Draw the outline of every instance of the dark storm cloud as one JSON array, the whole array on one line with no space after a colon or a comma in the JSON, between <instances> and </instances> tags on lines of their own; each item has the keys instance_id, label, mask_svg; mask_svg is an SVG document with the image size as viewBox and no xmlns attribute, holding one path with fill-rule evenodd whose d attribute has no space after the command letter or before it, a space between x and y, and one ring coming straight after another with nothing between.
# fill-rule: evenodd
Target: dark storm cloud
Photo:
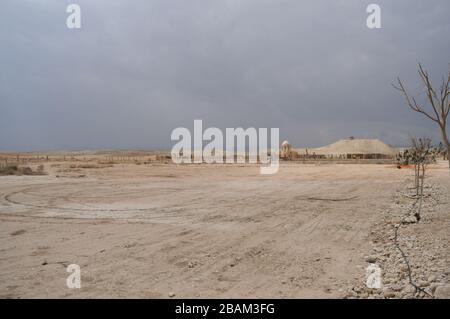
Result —
<instances>
[{"instance_id":1,"label":"dark storm cloud","mask_svg":"<svg viewBox=\"0 0 450 319\"><path fill-rule=\"evenodd\" d=\"M193 127L193 119L203 119L204 126L229 127L280 127L281 139L288 139L296 146L318 146L349 135L380 138L392 144L404 144L410 134L428 135L438 139L438 131L428 120L408 110L402 98L390 85L397 75L401 76L414 93L421 92L415 69L420 60L439 81L447 70L450 50L450 2L446 0L382 1L212 0L119 0L74 1L43 0L29 1L1 0L0 9L0 150L112 148L170 148L170 132L177 126ZM382 29L372 31L366 27L366 6L373 1L382 7ZM80 4L82 11L82 30L66 29L66 5L74 2Z\"/></svg>"}]
</instances>

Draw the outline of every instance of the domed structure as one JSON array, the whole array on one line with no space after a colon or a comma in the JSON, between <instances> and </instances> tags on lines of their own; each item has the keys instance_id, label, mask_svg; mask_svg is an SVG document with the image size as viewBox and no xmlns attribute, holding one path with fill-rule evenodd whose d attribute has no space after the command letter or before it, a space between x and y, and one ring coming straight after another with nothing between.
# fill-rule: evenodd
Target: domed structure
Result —
<instances>
[{"instance_id":1,"label":"domed structure","mask_svg":"<svg viewBox=\"0 0 450 319\"><path fill-rule=\"evenodd\" d=\"M281 146L280 157L286 159L290 158L291 156L292 147L290 143L286 140L281 144Z\"/></svg>"}]
</instances>

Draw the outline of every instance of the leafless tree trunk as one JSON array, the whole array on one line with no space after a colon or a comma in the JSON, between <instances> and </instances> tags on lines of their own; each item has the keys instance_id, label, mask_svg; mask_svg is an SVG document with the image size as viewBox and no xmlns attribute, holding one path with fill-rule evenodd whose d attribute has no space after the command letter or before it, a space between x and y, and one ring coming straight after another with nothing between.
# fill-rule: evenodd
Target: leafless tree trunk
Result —
<instances>
[{"instance_id":1,"label":"leafless tree trunk","mask_svg":"<svg viewBox=\"0 0 450 319\"><path fill-rule=\"evenodd\" d=\"M441 128L441 132L443 143L447 150L447 158L449 162L449 170L450 168L450 142L448 138L446 130L445 121L444 122L443 126L439 127ZM447 113L448 115L448 110Z\"/></svg>"},{"instance_id":2,"label":"leafless tree trunk","mask_svg":"<svg viewBox=\"0 0 450 319\"><path fill-rule=\"evenodd\" d=\"M438 124L441 134L442 141L447 151L447 158L449 162L449 170L450 168L450 142L446 130L447 120L450 109L450 103L449 99L450 93L450 64L447 79L443 78L438 95L433 87L431 80L427 71L423 69L422 65L419 64L418 72L426 90L427 99L431 106L432 110L430 111L425 110L424 106L419 104L414 97L411 97L408 93L399 77L397 79L397 84L393 84L394 88L400 91L405 97L410 108L415 111L423 114L430 119Z\"/></svg>"},{"instance_id":3,"label":"leafless tree trunk","mask_svg":"<svg viewBox=\"0 0 450 319\"><path fill-rule=\"evenodd\" d=\"M420 195L419 194L420 171L420 167L419 164L415 163L415 183L414 185L416 189L416 196Z\"/></svg>"}]
</instances>

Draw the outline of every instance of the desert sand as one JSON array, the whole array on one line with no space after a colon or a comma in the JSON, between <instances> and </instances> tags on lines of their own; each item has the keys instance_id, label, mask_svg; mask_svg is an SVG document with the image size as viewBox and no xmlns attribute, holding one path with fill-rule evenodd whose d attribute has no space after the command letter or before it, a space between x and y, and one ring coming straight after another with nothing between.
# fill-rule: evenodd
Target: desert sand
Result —
<instances>
[{"instance_id":1,"label":"desert sand","mask_svg":"<svg viewBox=\"0 0 450 319\"><path fill-rule=\"evenodd\" d=\"M412 182L413 174L411 168L397 169L395 165L311 164L283 162L277 174L265 176L259 174L259 167L250 165L177 165L162 162L138 165L131 163L83 166L78 162L49 162L44 164L47 176L0 176L0 297L5 298L142 298L306 298L348 298L348 289L364 283L367 256L372 254L374 233L383 222L396 194L404 190ZM450 202L440 201L433 212L440 217L434 222L429 216L429 226L418 229L426 236L435 236L447 244L450 219ZM443 162L431 166L429 181L450 189L450 180L447 165ZM81 268L81 289L69 289L66 285L68 264L78 264ZM442 265L450 270L448 254ZM440 280L446 280L439 267Z\"/></svg>"}]
</instances>

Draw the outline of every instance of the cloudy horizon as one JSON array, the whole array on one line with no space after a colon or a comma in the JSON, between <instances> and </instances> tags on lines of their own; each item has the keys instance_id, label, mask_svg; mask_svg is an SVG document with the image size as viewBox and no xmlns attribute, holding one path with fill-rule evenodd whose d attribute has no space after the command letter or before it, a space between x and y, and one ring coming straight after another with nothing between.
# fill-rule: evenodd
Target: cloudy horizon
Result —
<instances>
[{"instance_id":1,"label":"cloudy horizon","mask_svg":"<svg viewBox=\"0 0 450 319\"><path fill-rule=\"evenodd\" d=\"M420 99L424 97L417 72L417 63L421 62L430 73L436 85L448 73L450 46L450 4L449 0L375 1L214 0L93 1L81 0L63 1L51 0L23 1L3 0L0 4L1 65L0 80L0 151L70 150L83 149L171 149L170 133L177 127L193 128L193 119L202 119L204 127L268 127L280 127L280 140L288 140L296 147L318 147L349 136L360 138L377 138L395 146L404 145L411 135L432 137L437 143L441 139L435 123L407 108L404 98L390 85L399 75L412 93ZM82 27L78 31L66 28L66 6L76 2L81 8ZM366 6L374 2L381 6L382 29L369 29L366 25Z\"/></svg>"}]
</instances>

